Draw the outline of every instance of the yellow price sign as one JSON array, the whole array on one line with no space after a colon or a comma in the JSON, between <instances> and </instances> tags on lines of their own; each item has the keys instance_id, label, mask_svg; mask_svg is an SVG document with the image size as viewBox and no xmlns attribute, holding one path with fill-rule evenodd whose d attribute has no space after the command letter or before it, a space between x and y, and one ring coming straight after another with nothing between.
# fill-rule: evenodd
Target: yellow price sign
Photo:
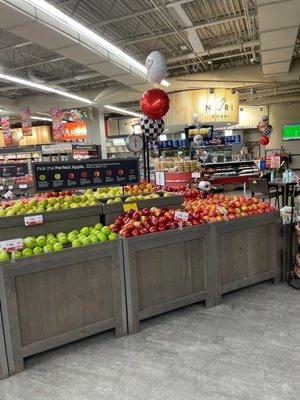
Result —
<instances>
[{"instance_id":1,"label":"yellow price sign","mask_svg":"<svg viewBox=\"0 0 300 400\"><path fill-rule=\"evenodd\" d=\"M138 209L137 204L135 203L125 203L124 202L123 207L124 212L129 212L127 211L133 210L137 211Z\"/></svg>"}]
</instances>

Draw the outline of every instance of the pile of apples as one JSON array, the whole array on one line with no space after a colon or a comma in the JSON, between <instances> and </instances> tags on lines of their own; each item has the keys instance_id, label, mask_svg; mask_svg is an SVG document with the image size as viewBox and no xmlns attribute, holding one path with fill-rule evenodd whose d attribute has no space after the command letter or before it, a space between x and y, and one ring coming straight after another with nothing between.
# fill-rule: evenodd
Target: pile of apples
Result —
<instances>
[{"instance_id":1,"label":"pile of apples","mask_svg":"<svg viewBox=\"0 0 300 400\"><path fill-rule=\"evenodd\" d=\"M129 196L141 194L147 194L159 191L159 187L145 181L142 181L138 184L132 185L128 185L124 187L124 194Z\"/></svg>"},{"instance_id":2,"label":"pile of apples","mask_svg":"<svg viewBox=\"0 0 300 400\"><path fill-rule=\"evenodd\" d=\"M182 185L180 186L166 186L162 189L166 192L174 192L178 194L183 195L186 200L196 199L203 198L205 197L203 193L198 190L194 188L186 188L186 186Z\"/></svg>"},{"instance_id":3,"label":"pile of apples","mask_svg":"<svg viewBox=\"0 0 300 400\"><path fill-rule=\"evenodd\" d=\"M92 195L86 194L81 195L66 195L58 197L43 197L37 196L33 198L25 198L9 202L2 202L0 206L0 217L7 217L12 216L47 212L52 211L56 211L64 209L84 207L90 206L94 206L98 205L97 199Z\"/></svg>"},{"instance_id":4,"label":"pile of apples","mask_svg":"<svg viewBox=\"0 0 300 400\"><path fill-rule=\"evenodd\" d=\"M214 222L226 220L231 220L238 218L275 211L275 209L265 202L261 202L257 197L248 198L244 196L236 196L232 197L221 194L209 194L205 199L191 200L185 201L183 205L184 210L201 222Z\"/></svg>"},{"instance_id":5,"label":"pile of apples","mask_svg":"<svg viewBox=\"0 0 300 400\"><path fill-rule=\"evenodd\" d=\"M79 230L74 230L68 233L61 232L56 234L43 235L36 237L28 237L23 240L23 249L12 252L0 251L0 262L8 261L12 259L16 259L56 251L60 251L67 247L74 247L74 248L116 239L117 237L116 233L112 232L110 228L99 223L91 227L84 227Z\"/></svg>"},{"instance_id":6,"label":"pile of apples","mask_svg":"<svg viewBox=\"0 0 300 400\"><path fill-rule=\"evenodd\" d=\"M189 221L180 221L175 218L175 210L171 209L163 209L152 207L151 209L145 208L139 211L130 210L130 211L117 217L113 224L110 225L110 229L114 232L124 237L138 236L150 233L160 232L171 229L176 229L180 227L190 226L194 224Z\"/></svg>"}]
</instances>

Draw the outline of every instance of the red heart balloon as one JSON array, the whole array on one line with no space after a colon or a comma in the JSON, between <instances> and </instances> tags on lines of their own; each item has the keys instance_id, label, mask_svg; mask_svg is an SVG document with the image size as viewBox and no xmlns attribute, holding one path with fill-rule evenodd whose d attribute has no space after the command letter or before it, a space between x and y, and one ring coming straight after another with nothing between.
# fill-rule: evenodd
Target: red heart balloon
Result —
<instances>
[{"instance_id":1,"label":"red heart balloon","mask_svg":"<svg viewBox=\"0 0 300 400\"><path fill-rule=\"evenodd\" d=\"M167 112L169 108L169 103L170 101L168 96L163 90L159 89L151 89L144 92L144 93L140 101L140 107L144 114L148 117L154 119L161 119Z\"/></svg>"},{"instance_id":2,"label":"red heart balloon","mask_svg":"<svg viewBox=\"0 0 300 400\"><path fill-rule=\"evenodd\" d=\"M269 143L269 138L266 136L261 136L259 140L260 144L261 144L265 146Z\"/></svg>"}]
</instances>

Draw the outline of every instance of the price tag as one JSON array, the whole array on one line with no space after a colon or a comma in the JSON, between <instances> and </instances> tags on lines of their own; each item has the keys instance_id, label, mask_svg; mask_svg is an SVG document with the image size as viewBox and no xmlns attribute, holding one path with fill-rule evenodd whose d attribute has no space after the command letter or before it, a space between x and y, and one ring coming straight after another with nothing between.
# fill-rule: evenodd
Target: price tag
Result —
<instances>
[{"instance_id":1,"label":"price tag","mask_svg":"<svg viewBox=\"0 0 300 400\"><path fill-rule=\"evenodd\" d=\"M14 186L13 188L13 185L9 185L8 188L9 190L13 190Z\"/></svg>"},{"instance_id":2,"label":"price tag","mask_svg":"<svg viewBox=\"0 0 300 400\"><path fill-rule=\"evenodd\" d=\"M0 189L2 192L4 189L4 188L1 184Z\"/></svg>"},{"instance_id":3,"label":"price tag","mask_svg":"<svg viewBox=\"0 0 300 400\"><path fill-rule=\"evenodd\" d=\"M217 211L223 215L227 215L228 211L227 213L227 209L221 206L217 206Z\"/></svg>"},{"instance_id":4,"label":"price tag","mask_svg":"<svg viewBox=\"0 0 300 400\"><path fill-rule=\"evenodd\" d=\"M195 179L202 177L201 176L200 172L192 172L192 178L196 178Z\"/></svg>"},{"instance_id":5,"label":"price tag","mask_svg":"<svg viewBox=\"0 0 300 400\"><path fill-rule=\"evenodd\" d=\"M22 250L24 246L23 243L23 239L19 238L18 239L14 239L3 241L0 242L0 248L5 251L9 251Z\"/></svg>"},{"instance_id":6,"label":"price tag","mask_svg":"<svg viewBox=\"0 0 300 400\"><path fill-rule=\"evenodd\" d=\"M32 216L28 216L24 217L24 222L25 226L29 226L43 224L43 215L36 215Z\"/></svg>"},{"instance_id":7,"label":"price tag","mask_svg":"<svg viewBox=\"0 0 300 400\"><path fill-rule=\"evenodd\" d=\"M129 212L127 211L133 210L137 211L138 209L137 204L135 203L125 203L124 202L123 207L124 212Z\"/></svg>"},{"instance_id":8,"label":"price tag","mask_svg":"<svg viewBox=\"0 0 300 400\"><path fill-rule=\"evenodd\" d=\"M26 184L20 184L19 187L21 189L25 189L29 186Z\"/></svg>"},{"instance_id":9,"label":"price tag","mask_svg":"<svg viewBox=\"0 0 300 400\"><path fill-rule=\"evenodd\" d=\"M179 211L175 211L174 218L175 219L183 221L188 221L188 213L186 212Z\"/></svg>"},{"instance_id":10,"label":"price tag","mask_svg":"<svg viewBox=\"0 0 300 400\"><path fill-rule=\"evenodd\" d=\"M163 186L165 186L165 173L161 171L156 171L155 174L155 181L156 185Z\"/></svg>"}]
</instances>

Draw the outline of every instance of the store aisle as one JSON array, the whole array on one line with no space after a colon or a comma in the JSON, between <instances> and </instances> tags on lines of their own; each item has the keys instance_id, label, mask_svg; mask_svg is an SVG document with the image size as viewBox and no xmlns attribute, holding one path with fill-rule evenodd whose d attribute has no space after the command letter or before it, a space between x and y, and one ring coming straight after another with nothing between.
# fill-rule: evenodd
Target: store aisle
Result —
<instances>
[{"instance_id":1,"label":"store aisle","mask_svg":"<svg viewBox=\"0 0 300 400\"><path fill-rule=\"evenodd\" d=\"M154 318L142 324L142 332L116 340L111 331L32 358L26 364L26 371L0 383L0 400L157 400L295 400L300 398L300 359L299 355L300 341L300 308L299 293L285 284L274 286L269 282L244 289L225 296L222 305L208 310L202 305L195 305Z\"/></svg>"}]
</instances>

